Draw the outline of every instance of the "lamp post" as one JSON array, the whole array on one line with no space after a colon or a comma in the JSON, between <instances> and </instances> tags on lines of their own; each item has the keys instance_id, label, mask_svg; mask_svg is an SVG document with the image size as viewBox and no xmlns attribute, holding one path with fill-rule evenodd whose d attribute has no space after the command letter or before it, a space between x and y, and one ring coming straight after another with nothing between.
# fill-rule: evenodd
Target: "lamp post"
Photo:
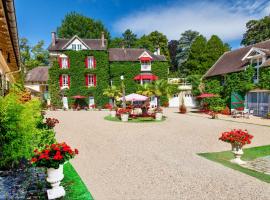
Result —
<instances>
[{"instance_id":1,"label":"lamp post","mask_svg":"<svg viewBox=\"0 0 270 200\"><path fill-rule=\"evenodd\" d=\"M126 105L125 92L124 77L124 75L122 75L120 76L122 88L122 94L123 108L126 109Z\"/></svg>"}]
</instances>

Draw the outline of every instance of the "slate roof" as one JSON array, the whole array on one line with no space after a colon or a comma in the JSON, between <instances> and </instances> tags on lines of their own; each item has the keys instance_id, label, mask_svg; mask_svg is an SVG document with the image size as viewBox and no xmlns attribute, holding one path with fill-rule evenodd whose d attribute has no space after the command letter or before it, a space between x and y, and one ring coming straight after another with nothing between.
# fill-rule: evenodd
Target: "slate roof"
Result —
<instances>
[{"instance_id":1,"label":"slate roof","mask_svg":"<svg viewBox=\"0 0 270 200\"><path fill-rule=\"evenodd\" d=\"M47 82L48 80L48 71L49 67L47 66L40 66L38 67L37 67L31 70L27 73L25 81L28 82Z\"/></svg>"},{"instance_id":2,"label":"slate roof","mask_svg":"<svg viewBox=\"0 0 270 200\"><path fill-rule=\"evenodd\" d=\"M102 47L102 40L100 39L81 39L83 42L93 50L106 50L107 48L107 42L106 38L104 41L105 43L105 47ZM59 51L63 50L63 47L71 40L69 39L56 38L56 43L53 47L51 43L50 46L48 48L49 51Z\"/></svg>"},{"instance_id":3,"label":"slate roof","mask_svg":"<svg viewBox=\"0 0 270 200\"><path fill-rule=\"evenodd\" d=\"M109 61L139 61L139 57L145 50L153 59L153 61L166 61L166 57L163 55L156 55L147 50L143 49L127 48L111 48L108 50L109 54Z\"/></svg>"},{"instance_id":4,"label":"slate roof","mask_svg":"<svg viewBox=\"0 0 270 200\"><path fill-rule=\"evenodd\" d=\"M268 55L269 55L270 45L270 40L266 40L266 41L251 45L228 52L225 52L219 59L208 71L204 76L204 77L208 77L225 74L239 71L244 70L246 65L248 65L248 60L242 61L242 59L249 51L252 47L260 48L260 49ZM267 63L270 63L268 59L263 65L263 66L267 66Z\"/></svg>"}]
</instances>

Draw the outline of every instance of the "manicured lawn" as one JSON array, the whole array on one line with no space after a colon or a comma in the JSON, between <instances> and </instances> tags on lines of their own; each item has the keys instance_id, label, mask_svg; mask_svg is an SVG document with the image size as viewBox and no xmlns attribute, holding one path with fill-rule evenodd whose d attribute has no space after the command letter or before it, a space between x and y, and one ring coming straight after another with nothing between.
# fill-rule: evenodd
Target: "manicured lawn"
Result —
<instances>
[{"instance_id":1,"label":"manicured lawn","mask_svg":"<svg viewBox=\"0 0 270 200\"><path fill-rule=\"evenodd\" d=\"M64 165L64 174L65 176L62 182L62 184L65 188L66 192L66 196L63 198L61 199L74 200L93 200L93 198L85 185L78 174L70 163L69 162Z\"/></svg>"},{"instance_id":2,"label":"manicured lawn","mask_svg":"<svg viewBox=\"0 0 270 200\"><path fill-rule=\"evenodd\" d=\"M230 151L223 151L225 152L205 153L201 153L197 154L208 159L219 163L227 167L229 167L236 170L254 177L265 182L270 183L270 175L269 175L259 172L242 167L239 165L231 163L230 160L233 159L233 153ZM266 145L268 146L262 146L244 149L243 148L244 154L241 158L243 160L250 161L248 160L253 160L257 158L266 156L270 155L270 145Z\"/></svg>"},{"instance_id":3,"label":"manicured lawn","mask_svg":"<svg viewBox=\"0 0 270 200\"><path fill-rule=\"evenodd\" d=\"M160 122L165 121L166 118L164 116L161 121L158 121L154 119L151 117L139 117L137 118L134 119L134 118L131 119L130 117L128 122L135 123L143 123L156 122ZM105 119L105 120L118 122L122 122L121 119L120 119L117 117L111 117L110 115L103 118Z\"/></svg>"}]
</instances>

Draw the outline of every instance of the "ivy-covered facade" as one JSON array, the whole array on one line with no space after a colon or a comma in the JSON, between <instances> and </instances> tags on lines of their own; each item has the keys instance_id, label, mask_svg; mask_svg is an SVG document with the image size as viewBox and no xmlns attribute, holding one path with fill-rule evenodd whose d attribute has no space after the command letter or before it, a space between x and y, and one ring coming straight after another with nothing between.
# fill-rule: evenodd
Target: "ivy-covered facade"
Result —
<instances>
[{"instance_id":1,"label":"ivy-covered facade","mask_svg":"<svg viewBox=\"0 0 270 200\"><path fill-rule=\"evenodd\" d=\"M102 35L101 39L82 39L76 36L75 36L69 40L56 38L54 32L52 35L52 42L49 47L51 63L51 66L49 70L49 81L48 81L51 100L51 104L57 107L63 107L63 96L68 102L69 106L75 102L74 96L78 96L87 97L79 101L87 106L94 106L102 107L109 102L109 99L105 96L103 94L104 89L112 85L120 86L121 81L120 76L124 75L124 81L127 94L136 92L138 84L141 84L159 79L167 79L168 71L168 64L164 56L155 54L143 49L129 49L115 48L107 49L107 42L103 35Z\"/></svg>"},{"instance_id":2,"label":"ivy-covered facade","mask_svg":"<svg viewBox=\"0 0 270 200\"><path fill-rule=\"evenodd\" d=\"M250 46L244 47L230 52L226 52L204 76L204 90L208 93L212 93L220 95L224 105L228 105L232 109L243 107L253 111L254 115L263 116L267 115L270 111L270 42L269 40Z\"/></svg>"}]
</instances>

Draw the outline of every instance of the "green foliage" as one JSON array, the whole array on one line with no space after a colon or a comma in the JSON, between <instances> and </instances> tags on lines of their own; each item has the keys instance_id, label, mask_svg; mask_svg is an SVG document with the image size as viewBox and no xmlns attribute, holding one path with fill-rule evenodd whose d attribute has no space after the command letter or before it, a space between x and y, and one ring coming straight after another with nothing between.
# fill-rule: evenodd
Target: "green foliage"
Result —
<instances>
[{"instance_id":1,"label":"green foliage","mask_svg":"<svg viewBox=\"0 0 270 200\"><path fill-rule=\"evenodd\" d=\"M130 29L127 29L122 35L123 37L123 41L126 48L130 48L135 47L135 44L137 39L137 35L133 33Z\"/></svg>"},{"instance_id":2,"label":"green foliage","mask_svg":"<svg viewBox=\"0 0 270 200\"><path fill-rule=\"evenodd\" d=\"M177 67L178 65L176 57L177 53L177 48L179 44L180 43L176 40L171 40L170 42L169 40L168 47L170 58L171 63L170 64L171 68L170 66L170 70L174 72L178 71L178 67ZM174 76L177 77L179 76Z\"/></svg>"},{"instance_id":3,"label":"green foliage","mask_svg":"<svg viewBox=\"0 0 270 200\"><path fill-rule=\"evenodd\" d=\"M213 66L213 65L223 53L229 50L229 48L228 44L224 44L218 36L214 35L207 41L205 37L201 35L196 37L192 43L188 53L188 57L186 61L181 65L183 69L182 70L184 74L191 75L196 75L194 74L201 75L201 76L205 74L209 68Z\"/></svg>"},{"instance_id":4,"label":"green foliage","mask_svg":"<svg viewBox=\"0 0 270 200\"><path fill-rule=\"evenodd\" d=\"M19 100L20 96L12 91L10 94L3 98L0 98L0 133L1 131L0 139L0 167L5 169L15 167L19 162L23 158L29 159L32 154L34 149L43 147L47 144L54 142L54 132L41 127L42 121L40 100L34 99L23 104Z\"/></svg>"},{"instance_id":5,"label":"green foliage","mask_svg":"<svg viewBox=\"0 0 270 200\"><path fill-rule=\"evenodd\" d=\"M226 107L226 103L224 98L218 97L213 97L211 98L206 98L202 100L202 103L207 105L207 106L211 111L218 112L222 110Z\"/></svg>"},{"instance_id":6,"label":"green foliage","mask_svg":"<svg viewBox=\"0 0 270 200\"><path fill-rule=\"evenodd\" d=\"M30 46L27 39L25 38L21 38L20 41L20 48L21 62L26 69L29 70L30 70L38 66L44 65L48 65L49 61L49 53L48 51L44 49L44 42L43 40L39 41L36 45L32 46Z\"/></svg>"},{"instance_id":7,"label":"green foliage","mask_svg":"<svg viewBox=\"0 0 270 200\"><path fill-rule=\"evenodd\" d=\"M192 94L196 96L197 96L201 93L200 86L201 80L201 76L199 75L189 75L188 77L187 75L187 80L192 86Z\"/></svg>"},{"instance_id":8,"label":"green foliage","mask_svg":"<svg viewBox=\"0 0 270 200\"><path fill-rule=\"evenodd\" d=\"M181 34L181 38L179 40L177 48L176 61L178 65L178 68L181 74L185 75L188 71L188 68L185 68L183 64L185 63L187 59L189 54L190 48L195 39L199 36L199 33L195 31L189 30L188 30Z\"/></svg>"},{"instance_id":9,"label":"green foliage","mask_svg":"<svg viewBox=\"0 0 270 200\"><path fill-rule=\"evenodd\" d=\"M239 72L229 74L225 75L225 76L224 97L229 98L230 98L232 92L236 92L245 93L250 90L253 89L254 85L253 82L254 68L251 66L250 66L246 68L246 70Z\"/></svg>"},{"instance_id":10,"label":"green foliage","mask_svg":"<svg viewBox=\"0 0 270 200\"><path fill-rule=\"evenodd\" d=\"M62 74L66 74L70 75L70 89L64 90L62 94L69 96L69 104L73 104L75 100L70 97L77 95L90 96L94 96L95 102L98 106L104 106L108 102L108 98L103 95L103 91L109 86L109 68L108 55L106 51L100 51L85 50L81 51L66 51L65 54L69 57L70 61L70 69L61 69L57 61L54 62L52 67L49 70L50 81L49 82L49 89L51 97L51 101L52 105L60 107L61 105L61 96L59 82L59 76ZM85 84L85 75L89 73L96 74L97 78L97 86L88 88ZM96 69L85 69L85 58L88 56L94 56L96 60Z\"/></svg>"},{"instance_id":11,"label":"green foliage","mask_svg":"<svg viewBox=\"0 0 270 200\"><path fill-rule=\"evenodd\" d=\"M204 89L206 93L218 94L219 95L221 94L223 90L223 86L221 86L221 77L212 77L208 79L204 83L205 88Z\"/></svg>"},{"instance_id":12,"label":"green foliage","mask_svg":"<svg viewBox=\"0 0 270 200\"><path fill-rule=\"evenodd\" d=\"M241 44L246 46L249 45L264 41L270 39L270 16L265 16L264 18L257 20L249 20L251 21L247 22L246 27L247 31L246 32L243 36L243 41L242 39Z\"/></svg>"},{"instance_id":13,"label":"green foliage","mask_svg":"<svg viewBox=\"0 0 270 200\"><path fill-rule=\"evenodd\" d=\"M116 37L112 39L111 38L109 45L110 48L121 48L124 44L124 42L122 38Z\"/></svg>"},{"instance_id":14,"label":"green foliage","mask_svg":"<svg viewBox=\"0 0 270 200\"><path fill-rule=\"evenodd\" d=\"M120 88L113 85L112 86L107 88L103 91L103 95L104 95L112 99L113 101L114 106L116 106L115 100L120 97L121 97L122 93L121 94Z\"/></svg>"},{"instance_id":15,"label":"green foliage","mask_svg":"<svg viewBox=\"0 0 270 200\"><path fill-rule=\"evenodd\" d=\"M263 67L259 69L259 85L257 85L261 88L270 90L270 67Z\"/></svg>"},{"instance_id":16,"label":"green foliage","mask_svg":"<svg viewBox=\"0 0 270 200\"><path fill-rule=\"evenodd\" d=\"M109 39L110 38L110 34L109 33L101 21L97 21L93 19L80 14L75 12L69 12L62 21L61 25L57 29L57 33L58 37L63 38L71 38L75 35L79 36L81 38L90 38L94 39L102 37L101 36L101 32L105 32L105 37Z\"/></svg>"},{"instance_id":17,"label":"green foliage","mask_svg":"<svg viewBox=\"0 0 270 200\"><path fill-rule=\"evenodd\" d=\"M120 87L121 85L120 75L124 75L125 79L124 82L126 90L126 94L135 93L138 89L138 85L133 79L136 75L140 74L140 69L141 67L140 62L114 62L110 63L110 74L112 79L115 86ZM166 62L152 62L151 66L153 74L159 77L159 79L166 80L167 80L168 76L168 63ZM161 100L161 104L168 101L167 97L162 95Z\"/></svg>"},{"instance_id":18,"label":"green foliage","mask_svg":"<svg viewBox=\"0 0 270 200\"><path fill-rule=\"evenodd\" d=\"M153 31L155 32L152 32L148 35L144 35L139 39L138 39L136 43L136 47L144 48L147 49L152 52L157 51L155 50L159 47L160 48L160 52L163 56L164 54L169 60L169 53L167 43L168 45L168 40L166 36L163 34L157 31Z\"/></svg>"}]
</instances>

